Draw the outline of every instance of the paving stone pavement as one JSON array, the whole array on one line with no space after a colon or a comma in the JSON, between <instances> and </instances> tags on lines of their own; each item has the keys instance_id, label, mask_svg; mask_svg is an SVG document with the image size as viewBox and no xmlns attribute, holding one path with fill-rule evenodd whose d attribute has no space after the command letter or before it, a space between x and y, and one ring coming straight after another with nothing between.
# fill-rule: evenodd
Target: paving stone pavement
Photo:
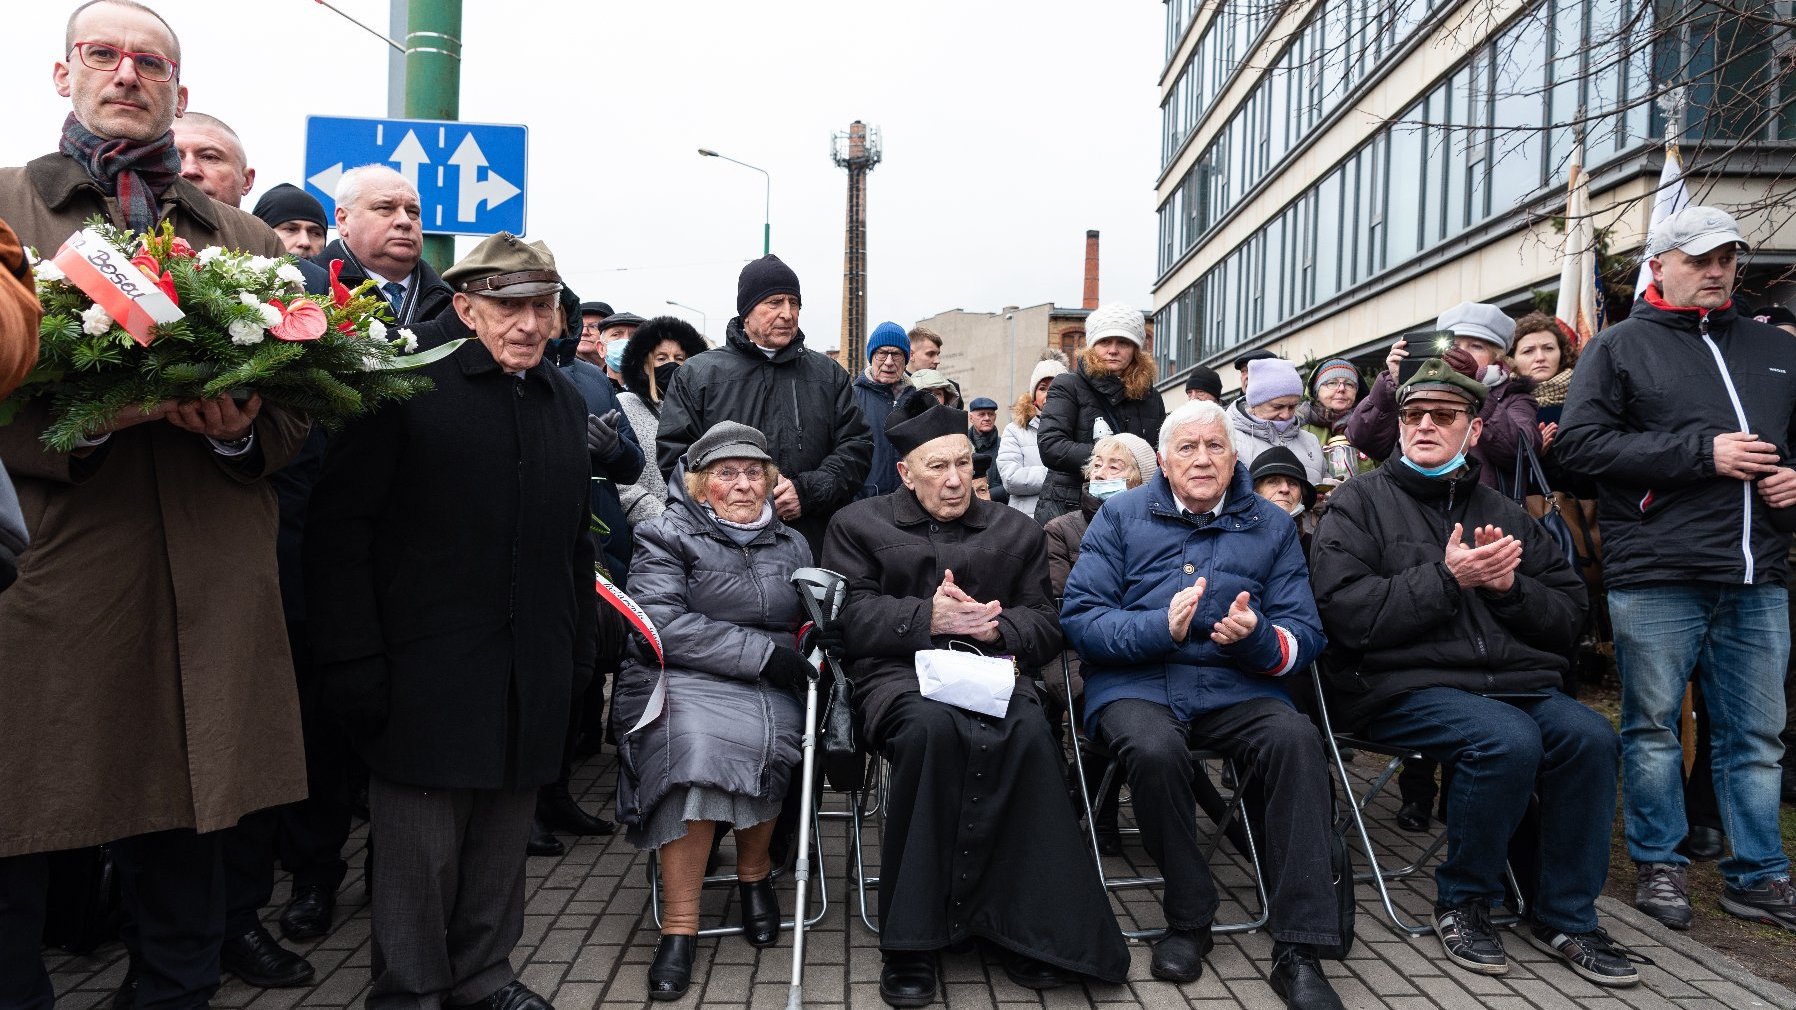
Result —
<instances>
[{"instance_id":1,"label":"paving stone pavement","mask_svg":"<svg viewBox=\"0 0 1796 1010\"><path fill-rule=\"evenodd\" d=\"M1345 962L1324 962L1325 970L1349 1010L1533 1010L1775 1007L1796 1010L1796 995L1607 898L1600 903L1605 925L1618 940L1655 959L1636 988L1611 991L1586 982L1512 933L1505 938L1513 968L1502 979L1476 975L1447 964L1434 937L1412 938L1390 928L1370 883L1358 889L1357 942ZM656 945L646 859L620 836L572 840L564 857L529 859L526 924L513 960L523 981L564 1010L647 1005L644 975ZM951 1010L1000 1010L1143 1007L1158 1010L1284 1007L1265 982L1272 941L1261 931L1219 937L1202 979L1181 987L1150 978L1148 946L1135 942L1127 984L1085 984L1037 994L1012 984L994 959L975 950L941 957L942 1002ZM823 821L829 907L823 919L807 933L803 1002L820 1010L883 1010L876 986L880 962L876 939L860 920L845 816ZM350 846L352 869L339 896L338 925L328 937L297 947L318 970L311 988L260 991L227 976L212 1006L248 1010L360 1008L369 984L369 908L362 890L366 829L358 828ZM787 932L777 947L757 951L738 937L701 940L692 989L684 1000L667 1006L778 1010L788 1003L792 940ZM115 942L86 957L45 951L61 1010L106 1010L125 970L123 949ZM1235 895L1253 904L1250 870L1226 842L1212 863L1229 894L1218 921L1250 919ZM585 763L572 786L587 808L610 814L616 758L608 752ZM1374 843L1405 862L1421 853L1419 838L1392 827L1393 805L1375 814ZM1113 897L1120 920L1131 927L1162 923L1152 890L1130 890ZM1433 887L1427 870L1393 887L1399 908L1415 919L1429 914ZM1123 856L1105 858L1107 873L1153 872L1139 845L1126 838ZM733 887L707 891L702 914L710 925L734 916ZM871 822L865 836L869 872L877 872L878 830ZM271 930L288 888L283 878L265 915ZM1363 755L1349 772L1363 780L1378 769ZM823 808L845 814L846 796L828 792ZM782 904L790 911L791 883L781 881Z\"/></svg>"}]
</instances>

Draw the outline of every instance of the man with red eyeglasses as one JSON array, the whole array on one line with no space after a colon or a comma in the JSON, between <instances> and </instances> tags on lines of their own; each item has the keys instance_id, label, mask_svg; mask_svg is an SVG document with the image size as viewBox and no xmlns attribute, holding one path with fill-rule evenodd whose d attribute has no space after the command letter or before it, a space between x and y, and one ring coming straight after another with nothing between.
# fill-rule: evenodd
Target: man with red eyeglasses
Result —
<instances>
[{"instance_id":1,"label":"man with red eyeglasses","mask_svg":"<svg viewBox=\"0 0 1796 1010\"><path fill-rule=\"evenodd\" d=\"M1531 848L1516 862L1530 917L1516 932L1590 981L1615 988L1638 983L1637 958L1600 927L1594 902L1606 882L1620 745L1607 719L1564 694L1561 684L1588 605L1585 587L1542 526L1506 495L1479 482L1480 462L1467 454L1484 432L1479 410L1489 388L1439 357L1396 388L1398 450L1380 467L1337 488L1311 542L1311 582L1328 640L1328 688L1336 726L1455 767L1446 802L1447 855L1437 870L1433 923L1447 959L1471 972L1500 976L1510 969L1503 942L1491 919L1492 904L1505 901L1504 870L1532 797L1538 794L1539 833L1523 833Z\"/></svg>"},{"instance_id":2,"label":"man with red eyeglasses","mask_svg":"<svg viewBox=\"0 0 1796 1010\"><path fill-rule=\"evenodd\" d=\"M118 1006L204 1008L219 982L225 904L218 837L248 812L302 799L307 793L298 710L275 563L276 507L266 476L288 463L306 436L305 419L277 408L223 398L121 411L107 430L66 453L48 452L39 440L47 415L41 398L0 429L0 462L13 477L30 531L19 579L0 599L0 883L0 1008L50 1010L54 996L40 956L51 851L111 845L132 927L126 937L133 961ZM52 86L72 103L57 150L23 167L0 169L0 213L26 245L49 257L94 214L138 231L172 221L175 233L197 248L220 245L273 257L283 254L278 237L255 217L213 200L183 177L171 126L186 104L179 43L171 27L151 9L127 0L102 0L75 8L53 69Z\"/></svg>"}]
</instances>

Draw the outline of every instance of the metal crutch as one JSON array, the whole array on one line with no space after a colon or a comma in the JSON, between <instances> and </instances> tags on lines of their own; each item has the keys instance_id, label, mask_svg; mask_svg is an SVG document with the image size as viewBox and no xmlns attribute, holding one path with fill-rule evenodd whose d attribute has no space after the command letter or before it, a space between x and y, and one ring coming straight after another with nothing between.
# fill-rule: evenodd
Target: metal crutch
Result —
<instances>
[{"instance_id":1,"label":"metal crutch","mask_svg":"<svg viewBox=\"0 0 1796 1010\"><path fill-rule=\"evenodd\" d=\"M809 657L811 669L807 678L804 730L802 741L802 788L796 864L794 874L798 914L794 916L792 976L787 1009L798 1010L802 1005L802 983L805 921L804 915L810 878L811 812L814 802L817 714L820 662L826 658L833 666L836 661L815 647ZM847 581L837 573L818 568L800 568L789 577L816 629L834 620L845 598Z\"/></svg>"}]
</instances>

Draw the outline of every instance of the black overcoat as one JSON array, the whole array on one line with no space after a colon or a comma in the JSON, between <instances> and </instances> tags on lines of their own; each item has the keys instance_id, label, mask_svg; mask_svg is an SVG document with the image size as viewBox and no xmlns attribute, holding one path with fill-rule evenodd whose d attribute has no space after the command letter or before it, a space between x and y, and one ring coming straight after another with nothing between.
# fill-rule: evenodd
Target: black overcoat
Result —
<instances>
[{"instance_id":1,"label":"black overcoat","mask_svg":"<svg viewBox=\"0 0 1796 1010\"><path fill-rule=\"evenodd\" d=\"M578 392L556 369L542 362L516 377L503 371L479 340L470 340L449 357L421 368L436 388L409 401L382 409L333 438L310 504L306 544L308 607L316 660L322 666L384 658L391 689L391 716L382 732L353 741L373 772L399 782L430 788L520 788L553 782L559 770L574 679L592 670L596 615L587 485L591 471L584 438L586 409Z\"/></svg>"}]
</instances>

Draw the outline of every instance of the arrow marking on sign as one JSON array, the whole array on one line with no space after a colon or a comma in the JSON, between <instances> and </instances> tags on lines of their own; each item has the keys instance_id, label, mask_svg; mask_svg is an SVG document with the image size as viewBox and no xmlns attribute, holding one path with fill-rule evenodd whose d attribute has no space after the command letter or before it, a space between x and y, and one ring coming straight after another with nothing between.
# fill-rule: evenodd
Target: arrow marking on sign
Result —
<instances>
[{"instance_id":1,"label":"arrow marking on sign","mask_svg":"<svg viewBox=\"0 0 1796 1010\"><path fill-rule=\"evenodd\" d=\"M475 221L481 203L485 201L488 211L518 195L522 190L489 168L483 181L479 176L479 170L487 165L487 159L470 132L462 140L448 161L460 168L457 219L462 222Z\"/></svg>"},{"instance_id":2,"label":"arrow marking on sign","mask_svg":"<svg viewBox=\"0 0 1796 1010\"><path fill-rule=\"evenodd\" d=\"M399 165L399 171L407 180L414 190L418 189L420 166L431 162L414 131L408 130L405 136L394 151L386 160Z\"/></svg>"},{"instance_id":3,"label":"arrow marking on sign","mask_svg":"<svg viewBox=\"0 0 1796 1010\"><path fill-rule=\"evenodd\" d=\"M343 165L340 161L307 178L306 182L334 200L335 191L338 182L343 174Z\"/></svg>"}]
</instances>

